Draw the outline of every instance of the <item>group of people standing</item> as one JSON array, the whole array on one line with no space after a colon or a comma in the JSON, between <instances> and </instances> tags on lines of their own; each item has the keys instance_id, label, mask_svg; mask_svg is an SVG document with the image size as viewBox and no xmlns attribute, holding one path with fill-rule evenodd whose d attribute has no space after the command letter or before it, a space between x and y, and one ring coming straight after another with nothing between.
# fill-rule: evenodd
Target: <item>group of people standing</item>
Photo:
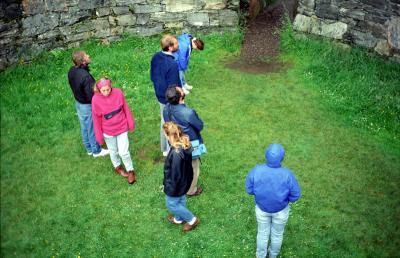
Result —
<instances>
[{"instance_id":1,"label":"group of people standing","mask_svg":"<svg viewBox=\"0 0 400 258\"><path fill-rule=\"evenodd\" d=\"M151 60L150 78L153 83L156 97L160 107L160 139L161 153L165 158L164 169L163 190L166 196L166 206L171 213L166 218L172 224L183 225L183 232L191 231L200 223L200 219L193 214L187 207L185 198L200 195L204 189L197 184L200 172L200 158L193 158L191 141L204 142L200 133L205 125L196 112L185 104L185 97L194 88L186 82L185 75L192 50L204 50L204 42L186 33L177 38L171 35L164 35L160 41L161 50L154 55ZM74 64L68 74L69 82L76 101L75 105L80 123L83 142L88 155L95 157L110 155L115 173L127 178L129 184L136 183L136 175L129 149L128 131L135 131L135 122L123 93L120 89L112 87L112 82L107 78L102 78L96 82L89 71L90 57L83 50L73 53L72 59ZM258 165L250 171L246 178L245 188L248 194L254 195L256 204L255 211L258 224L256 257L267 257L269 237L271 242L269 252L269 257L276 257L279 253L283 238L283 231L289 215L289 202L296 202L300 197L300 187L294 175L289 169L281 167L285 152L281 144L271 144L266 151L266 164ZM101 148L105 141L109 150Z\"/></svg>"}]
</instances>

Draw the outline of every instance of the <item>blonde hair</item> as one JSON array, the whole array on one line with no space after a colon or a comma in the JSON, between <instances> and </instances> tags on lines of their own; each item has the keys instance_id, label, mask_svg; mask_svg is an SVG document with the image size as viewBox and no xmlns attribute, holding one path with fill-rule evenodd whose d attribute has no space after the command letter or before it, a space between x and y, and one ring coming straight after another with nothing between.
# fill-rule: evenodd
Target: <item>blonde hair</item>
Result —
<instances>
[{"instance_id":1,"label":"blonde hair","mask_svg":"<svg viewBox=\"0 0 400 258\"><path fill-rule=\"evenodd\" d=\"M72 54L72 60L75 66L78 67L82 65L85 61L86 52L82 51L77 51Z\"/></svg>"},{"instance_id":2,"label":"blonde hair","mask_svg":"<svg viewBox=\"0 0 400 258\"><path fill-rule=\"evenodd\" d=\"M164 130L166 134L170 144L175 148L181 147L184 149L188 149L192 146L191 145L189 138L186 134L184 134L180 126L179 126L173 122L167 122L163 124L163 130Z\"/></svg>"},{"instance_id":3,"label":"blonde hair","mask_svg":"<svg viewBox=\"0 0 400 258\"><path fill-rule=\"evenodd\" d=\"M167 34L163 36L160 41L161 49L164 51L168 51L169 47L173 46L176 40L177 39L173 36L169 34Z\"/></svg>"}]
</instances>

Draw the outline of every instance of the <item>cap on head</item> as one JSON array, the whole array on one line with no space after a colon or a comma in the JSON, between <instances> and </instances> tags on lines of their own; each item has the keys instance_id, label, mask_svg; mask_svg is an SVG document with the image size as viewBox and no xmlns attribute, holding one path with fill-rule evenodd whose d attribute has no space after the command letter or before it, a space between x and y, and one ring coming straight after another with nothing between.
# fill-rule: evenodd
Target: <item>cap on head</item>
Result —
<instances>
[{"instance_id":1,"label":"cap on head","mask_svg":"<svg viewBox=\"0 0 400 258\"><path fill-rule=\"evenodd\" d=\"M106 78L103 78L99 80L96 85L97 89L99 89L99 90L104 87L109 86L111 89L112 85L111 80L110 80Z\"/></svg>"},{"instance_id":2,"label":"cap on head","mask_svg":"<svg viewBox=\"0 0 400 258\"><path fill-rule=\"evenodd\" d=\"M285 152L283 146L280 144L271 144L271 146L270 144L266 150L265 155L265 156L267 160L267 165L274 168L281 167L281 162L283 161L285 154Z\"/></svg>"}]
</instances>

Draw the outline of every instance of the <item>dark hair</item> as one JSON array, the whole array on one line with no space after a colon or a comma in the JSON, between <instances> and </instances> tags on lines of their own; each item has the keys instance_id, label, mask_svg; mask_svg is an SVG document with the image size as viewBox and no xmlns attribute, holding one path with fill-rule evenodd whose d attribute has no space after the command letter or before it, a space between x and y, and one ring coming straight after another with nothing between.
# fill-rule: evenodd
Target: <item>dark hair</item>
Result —
<instances>
[{"instance_id":1,"label":"dark hair","mask_svg":"<svg viewBox=\"0 0 400 258\"><path fill-rule=\"evenodd\" d=\"M193 42L196 46L198 50L202 50L204 49L204 45L205 45L203 41L201 39L195 38L194 37Z\"/></svg>"},{"instance_id":2,"label":"dark hair","mask_svg":"<svg viewBox=\"0 0 400 258\"><path fill-rule=\"evenodd\" d=\"M165 94L167 100L171 105L175 105L179 104L179 102L181 95L179 91L177 91L176 87L177 87L176 85L172 85L168 87Z\"/></svg>"}]
</instances>

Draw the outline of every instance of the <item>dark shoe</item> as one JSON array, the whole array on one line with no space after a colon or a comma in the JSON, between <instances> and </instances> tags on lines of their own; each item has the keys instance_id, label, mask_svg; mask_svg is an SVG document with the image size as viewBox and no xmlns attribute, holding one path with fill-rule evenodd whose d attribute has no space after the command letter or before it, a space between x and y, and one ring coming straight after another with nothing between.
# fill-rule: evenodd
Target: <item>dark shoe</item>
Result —
<instances>
[{"instance_id":1,"label":"dark shoe","mask_svg":"<svg viewBox=\"0 0 400 258\"><path fill-rule=\"evenodd\" d=\"M171 223L176 225L180 225L184 222L177 223L176 221L175 223L174 216L170 214L167 216L167 220Z\"/></svg>"},{"instance_id":2,"label":"dark shoe","mask_svg":"<svg viewBox=\"0 0 400 258\"><path fill-rule=\"evenodd\" d=\"M200 222L201 221L197 218L196 217L195 223L192 225L188 224L190 223L185 223L183 227L183 231L186 232L193 230Z\"/></svg>"},{"instance_id":3,"label":"dark shoe","mask_svg":"<svg viewBox=\"0 0 400 258\"><path fill-rule=\"evenodd\" d=\"M128 177L128 174L124 168L120 165L119 166L115 168L115 173L124 177Z\"/></svg>"},{"instance_id":4,"label":"dark shoe","mask_svg":"<svg viewBox=\"0 0 400 258\"><path fill-rule=\"evenodd\" d=\"M193 194L187 194L188 197L191 197L199 195L203 192L203 189L201 187L197 187L197 189L195 193Z\"/></svg>"},{"instance_id":5,"label":"dark shoe","mask_svg":"<svg viewBox=\"0 0 400 258\"><path fill-rule=\"evenodd\" d=\"M128 173L128 183L131 184L135 183L136 181L135 174L134 170L130 171Z\"/></svg>"}]
</instances>

